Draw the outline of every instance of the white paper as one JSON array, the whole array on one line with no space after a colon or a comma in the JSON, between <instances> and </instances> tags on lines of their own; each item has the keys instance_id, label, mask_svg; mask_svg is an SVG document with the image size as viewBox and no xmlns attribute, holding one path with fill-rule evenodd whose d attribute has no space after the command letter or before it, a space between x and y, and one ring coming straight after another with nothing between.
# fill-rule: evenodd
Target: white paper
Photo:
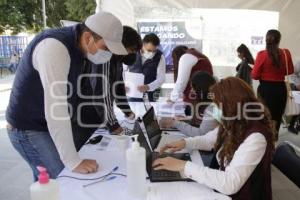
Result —
<instances>
[{"instance_id":1,"label":"white paper","mask_svg":"<svg viewBox=\"0 0 300 200\"><path fill-rule=\"evenodd\" d=\"M125 72L125 84L129 89L128 93L127 91L127 96L135 98L143 98L143 93L139 92L137 88L139 86L144 85L144 75L140 73Z\"/></svg>"},{"instance_id":2,"label":"white paper","mask_svg":"<svg viewBox=\"0 0 300 200\"><path fill-rule=\"evenodd\" d=\"M170 104L166 102L159 102L157 105L157 115L161 116L165 114L178 115L185 115L185 106L184 102L177 102L174 104Z\"/></svg>"}]
</instances>

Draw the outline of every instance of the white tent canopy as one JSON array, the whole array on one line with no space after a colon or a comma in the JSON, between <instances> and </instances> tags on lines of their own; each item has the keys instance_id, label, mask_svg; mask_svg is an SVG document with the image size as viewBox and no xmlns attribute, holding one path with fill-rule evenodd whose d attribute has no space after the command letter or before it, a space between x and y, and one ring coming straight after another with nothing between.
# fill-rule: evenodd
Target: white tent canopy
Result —
<instances>
[{"instance_id":1,"label":"white tent canopy","mask_svg":"<svg viewBox=\"0 0 300 200\"><path fill-rule=\"evenodd\" d=\"M159 9L164 10L167 12L174 10L178 11L191 8L203 8L226 9L239 9L260 10L275 11L279 12L279 29L282 34L282 38L281 47L289 48L291 50L294 60L300 60L300 24L299 20L300 14L300 0L264 0L266 1L258 0L208 0L103 0L97 1L101 3L96 8L111 12L121 19L122 23L127 25L136 26L136 19L140 17L140 15L147 15L147 13L154 9ZM151 16L154 18L157 16Z\"/></svg>"}]
</instances>

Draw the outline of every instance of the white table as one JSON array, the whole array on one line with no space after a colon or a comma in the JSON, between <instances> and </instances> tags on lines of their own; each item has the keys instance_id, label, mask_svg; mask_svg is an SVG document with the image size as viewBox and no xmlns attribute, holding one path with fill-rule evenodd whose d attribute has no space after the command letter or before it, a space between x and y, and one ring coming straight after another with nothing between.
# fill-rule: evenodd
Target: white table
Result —
<instances>
[{"instance_id":1,"label":"white table","mask_svg":"<svg viewBox=\"0 0 300 200\"><path fill-rule=\"evenodd\" d=\"M127 195L127 189L126 177L118 176L117 178L109 181L95 184L88 187L83 187L83 185L93 182L93 181L74 180L69 178L59 178L56 180L60 183L61 196L61 200L117 200L132 200L134 199ZM148 182L148 189L147 200L167 200L180 199L184 200L189 199L205 200L218 199L222 199L226 200L231 198L215 192L211 189L203 185L193 182L179 182L157 183L152 183ZM103 132L102 134L111 138L111 141L104 151L99 145L85 145L80 151L81 158L90 159L96 159L100 166L99 170L96 174L82 175L73 173L64 168L60 176L65 175L80 178L93 178L100 177L108 173L117 166L119 167L117 173L126 174L126 170L124 154L121 153L117 147L115 141L115 136L108 135L108 133ZM200 165L202 164L202 161L198 151L192 151L191 156L192 160Z\"/></svg>"},{"instance_id":2,"label":"white table","mask_svg":"<svg viewBox=\"0 0 300 200\"><path fill-rule=\"evenodd\" d=\"M94 181L88 181L76 180L68 178L59 178L56 180L60 183L61 196L61 200L133 200L133 198L127 195L127 189L126 177L118 176L117 178L109 181L95 184L88 187L83 187L83 185L93 182ZM215 192L211 189L203 185L193 182L178 182L156 183L150 183L148 180L148 187L147 200L173 200L178 199L187 200L185 199L191 200L195 199L200 200L218 200L216 199L225 200L230 199L229 197ZM100 144L96 145L85 145L79 152L81 158L86 159L96 159L100 166L98 173L93 174L83 175L73 173L66 169L64 169L60 175L61 176L65 175L80 178L93 178L100 177L108 173L117 166L119 166L118 173L126 174L126 167L124 155L117 147L115 140L115 136L110 135L106 132L100 132L103 136L111 138L109 145L105 149L100 148ZM145 112L145 108L143 103L130 103L131 108L135 112L137 116L142 116ZM192 151L191 156L192 160L200 165L203 165L201 158L198 151ZM123 113L117 108L115 109L117 118L121 121L125 119ZM153 104L155 109L157 109L157 105Z\"/></svg>"}]
</instances>

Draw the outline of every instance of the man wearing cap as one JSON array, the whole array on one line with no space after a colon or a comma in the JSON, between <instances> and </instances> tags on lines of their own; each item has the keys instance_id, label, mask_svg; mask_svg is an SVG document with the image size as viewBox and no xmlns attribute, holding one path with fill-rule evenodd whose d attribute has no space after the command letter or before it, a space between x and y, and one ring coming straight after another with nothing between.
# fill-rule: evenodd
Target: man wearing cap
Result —
<instances>
[{"instance_id":1,"label":"man wearing cap","mask_svg":"<svg viewBox=\"0 0 300 200\"><path fill-rule=\"evenodd\" d=\"M113 55L109 62L103 64L97 65L90 62L85 67L83 74L90 75L81 81L81 91L87 97L79 99L81 105L86 105L80 109L80 112L77 116L77 121L72 121L72 127L75 146L78 150L85 144L98 127L106 127L111 134L115 134L117 135L125 132L119 123L115 114L114 103L123 113L126 119L130 121L135 119L135 115L130 106L127 99L123 78L123 63L129 65L134 63L136 59L136 52L140 51L142 45L142 41L140 36L136 30L128 26L123 26L123 33L122 42L128 53L128 55Z\"/></svg>"},{"instance_id":2,"label":"man wearing cap","mask_svg":"<svg viewBox=\"0 0 300 200\"><path fill-rule=\"evenodd\" d=\"M8 135L14 147L28 163L32 169L36 181L38 173L36 167L40 165L46 167L51 178L56 178L57 176L65 166L72 171L85 174L97 171L98 165L96 161L82 158L79 157L74 145L71 126L71 120L76 116L76 112L78 108L78 97L82 95L80 89L77 85L81 72L88 60L96 64L105 63L110 60L112 53L119 55L126 55L127 51L121 43L123 31L122 24L116 17L109 13L105 12L100 12L88 17L84 24L79 24L74 26L57 29L52 29L46 30L35 37L28 46L19 64L19 69L16 74L6 114Z\"/></svg>"}]
</instances>

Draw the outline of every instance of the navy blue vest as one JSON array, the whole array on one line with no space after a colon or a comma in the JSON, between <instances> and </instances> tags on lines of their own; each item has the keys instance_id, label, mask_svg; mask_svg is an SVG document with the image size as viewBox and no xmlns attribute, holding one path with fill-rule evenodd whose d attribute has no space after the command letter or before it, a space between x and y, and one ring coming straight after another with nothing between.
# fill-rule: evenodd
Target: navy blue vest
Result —
<instances>
[{"instance_id":1,"label":"navy blue vest","mask_svg":"<svg viewBox=\"0 0 300 200\"><path fill-rule=\"evenodd\" d=\"M152 59L147 59L142 65L142 55L139 53L137 53L137 56L135 64L132 64L134 65L128 67L129 71L135 73L140 73L144 74L145 78L144 80L144 84L148 84L156 80L157 74L157 68L161 58L162 54L162 52L158 50Z\"/></svg>"},{"instance_id":2,"label":"navy blue vest","mask_svg":"<svg viewBox=\"0 0 300 200\"><path fill-rule=\"evenodd\" d=\"M8 106L6 113L6 120L14 127L21 130L25 130L48 131L47 123L45 118L44 107L44 92L38 71L34 69L32 62L32 54L37 44L42 40L46 38L53 38L58 40L64 44L68 51L71 59L68 81L74 87L68 87L68 94L73 94L68 97L68 103L72 106L74 111L77 109L77 79L80 74L85 58L78 46L78 40L79 27L77 24L76 26L66 27L58 29L51 29L43 31L32 40L26 49L20 61L13 85ZM71 118L74 113L70 113Z\"/></svg>"}]
</instances>

